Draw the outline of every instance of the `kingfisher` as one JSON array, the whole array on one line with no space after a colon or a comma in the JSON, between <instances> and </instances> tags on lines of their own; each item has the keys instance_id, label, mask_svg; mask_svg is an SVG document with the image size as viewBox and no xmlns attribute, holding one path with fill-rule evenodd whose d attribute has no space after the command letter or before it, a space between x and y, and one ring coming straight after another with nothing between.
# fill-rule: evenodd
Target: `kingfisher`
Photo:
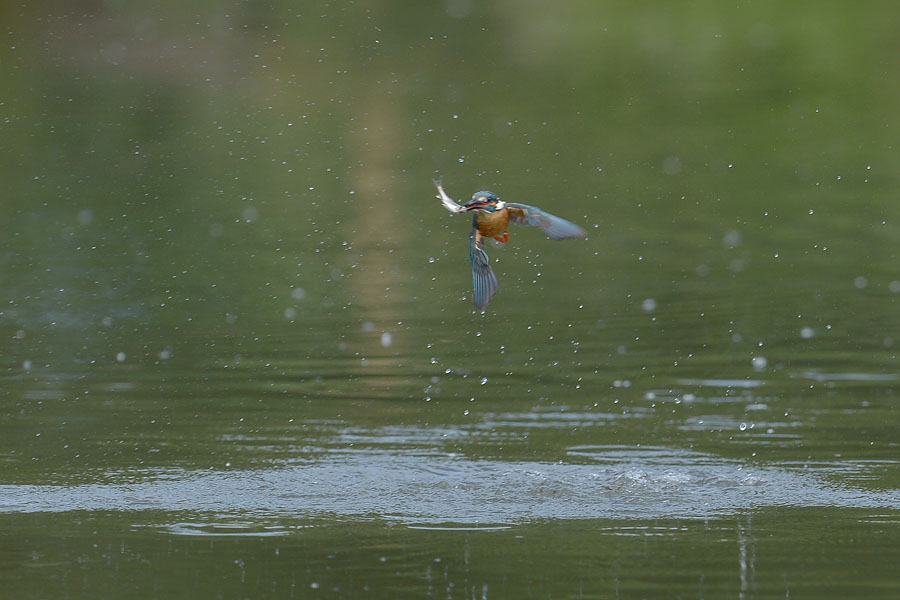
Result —
<instances>
[{"instance_id":1,"label":"kingfisher","mask_svg":"<svg viewBox=\"0 0 900 600\"><path fill-rule=\"evenodd\" d=\"M480 191L475 193L470 201L462 205L458 204L447 195L440 180L433 180L438 192L437 197L448 211L455 214L474 211L473 226L470 236L470 258L472 265L474 295L473 298L476 309L483 313L499 287L499 281L490 266L488 256L485 250L484 238L492 238L502 243L506 243L510 240L507 228L510 222L520 225L539 226L551 239L558 240L584 237L586 233L583 229L573 223L545 212L535 207L524 204L505 202L491 191Z\"/></svg>"}]
</instances>

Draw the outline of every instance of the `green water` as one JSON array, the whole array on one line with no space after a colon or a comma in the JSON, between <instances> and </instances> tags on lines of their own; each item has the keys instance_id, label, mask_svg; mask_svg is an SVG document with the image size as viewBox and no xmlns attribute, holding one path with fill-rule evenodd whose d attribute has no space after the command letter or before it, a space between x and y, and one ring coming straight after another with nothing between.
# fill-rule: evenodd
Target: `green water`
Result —
<instances>
[{"instance_id":1,"label":"green water","mask_svg":"<svg viewBox=\"0 0 900 600\"><path fill-rule=\"evenodd\" d=\"M432 4L345 3L317 6L276 3L145 5L33 3L0 7L0 463L0 587L9 598L338 597L546 598L895 597L900 593L900 472L898 468L900 301L896 41L900 12L893 3L569 4L451 2ZM510 243L487 246L501 288L484 316L472 310L467 217L449 215L435 197L434 177L460 202L483 188L577 222L588 238L554 243L536 228L512 228Z\"/></svg>"}]
</instances>

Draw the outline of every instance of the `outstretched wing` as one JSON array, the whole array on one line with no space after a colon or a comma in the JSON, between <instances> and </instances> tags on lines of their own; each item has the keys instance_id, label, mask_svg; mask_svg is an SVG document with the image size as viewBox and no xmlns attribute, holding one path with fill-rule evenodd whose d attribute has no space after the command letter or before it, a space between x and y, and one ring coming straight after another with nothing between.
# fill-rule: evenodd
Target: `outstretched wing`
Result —
<instances>
[{"instance_id":1,"label":"outstretched wing","mask_svg":"<svg viewBox=\"0 0 900 600\"><path fill-rule=\"evenodd\" d=\"M521 225L539 226L551 239L558 240L583 237L587 234L583 229L573 223L545 212L535 207L523 204L513 203L506 203L506 207L509 211L511 222Z\"/></svg>"},{"instance_id":2,"label":"outstretched wing","mask_svg":"<svg viewBox=\"0 0 900 600\"><path fill-rule=\"evenodd\" d=\"M433 180L433 182L437 188L438 192L437 198L441 200L443 206L452 213L459 213L464 212L464 208L451 199L446 193L443 188L440 180Z\"/></svg>"},{"instance_id":3,"label":"outstretched wing","mask_svg":"<svg viewBox=\"0 0 900 600\"><path fill-rule=\"evenodd\" d=\"M475 226L472 230L470 237L470 256L472 264L473 282L473 298L475 306L479 311L484 312L499 287L499 281L489 265L489 259L485 250L484 238Z\"/></svg>"}]
</instances>

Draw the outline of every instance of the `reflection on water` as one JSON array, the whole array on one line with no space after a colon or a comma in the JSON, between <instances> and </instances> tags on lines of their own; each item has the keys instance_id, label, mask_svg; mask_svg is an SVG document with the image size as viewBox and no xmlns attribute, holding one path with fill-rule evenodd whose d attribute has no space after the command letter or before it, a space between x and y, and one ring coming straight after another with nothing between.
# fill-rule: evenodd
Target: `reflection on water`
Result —
<instances>
[{"instance_id":1,"label":"reflection on water","mask_svg":"<svg viewBox=\"0 0 900 600\"><path fill-rule=\"evenodd\" d=\"M185 536L220 537L267 537L291 535L304 527L299 525L289 526L278 524L267 525L255 520L251 521L235 519L226 521L192 522L183 522L171 523L159 526L158 530L174 535Z\"/></svg>"},{"instance_id":2,"label":"reflection on water","mask_svg":"<svg viewBox=\"0 0 900 600\"><path fill-rule=\"evenodd\" d=\"M807 377L818 355L797 355L798 366L758 373L750 364L711 372L703 366L670 370L646 353L617 355L616 365L576 376L534 366L532 348L507 347L499 356L485 349L473 360L465 343L441 351L442 360L460 365L454 372L431 362L433 351L388 353L377 330L360 327L355 335L371 337L369 366L335 346L330 357L308 357L310 339L290 333L269 336L258 352L207 354L197 363L123 364L59 371L47 368L4 378L6 394L15 401L15 428L6 428L5 481L0 487L0 532L5 562L23 576L3 581L14 594L39 586L50 596L64 596L63 582L75 581L85 597L109 587L110 563L123 586L153 594L161 582L147 573L170 573L164 580L196 593L257 593L263 580L297 598L309 595L396 597L401 589L426 597L527 597L536 587L550 594L637 597L677 590L686 595L754 597L774 588L779 595L829 595L819 587L825 573L893 592L897 583L882 578L878 565L897 557L900 499L894 436L893 381L876 358L858 354L842 370L821 368L817 373L874 374L870 377ZM411 319L410 330L426 330L432 321ZM211 348L227 347L227 339L210 337ZM484 365L484 355L512 359ZM653 376L636 376L648 364Z\"/></svg>"},{"instance_id":3,"label":"reflection on water","mask_svg":"<svg viewBox=\"0 0 900 600\"><path fill-rule=\"evenodd\" d=\"M8 579L7 592L21 597L30 589L89 597L111 586L123 586L144 598L168 587L159 572L177 578L182 591L171 590L177 598L205 589L216 595L252 595L253 590L270 589L286 597L398 597L405 590L422 597L502 598L530 596L538 589L569 597L582 595L640 597L651 589L666 597L672 591L708 597L827 595L849 593L854 584L842 582L857 577L879 595L897 590L894 583L878 578L880 560L893 560L899 555L884 534L886 526L896 528L898 520L881 510L811 510L794 514L775 508L721 520L686 519L557 521L535 522L527 526L491 526L412 524L402 527L391 521L214 518L166 520L165 515L125 512L48 516L41 520L25 515L15 519L28 525L29 537L23 542L1 533L6 561L15 563L19 577ZM810 532L821 529L815 551L799 554L789 543L792 531ZM823 581L816 565L827 565L838 584ZM0 515L0 532L7 531L8 515ZM864 532L863 538L847 534L853 531ZM860 565L849 565L856 558L865 559Z\"/></svg>"},{"instance_id":4,"label":"reflection on water","mask_svg":"<svg viewBox=\"0 0 900 600\"><path fill-rule=\"evenodd\" d=\"M828 373L806 372L804 377L820 382L856 381L865 382L896 381L900 376L895 373Z\"/></svg>"}]
</instances>

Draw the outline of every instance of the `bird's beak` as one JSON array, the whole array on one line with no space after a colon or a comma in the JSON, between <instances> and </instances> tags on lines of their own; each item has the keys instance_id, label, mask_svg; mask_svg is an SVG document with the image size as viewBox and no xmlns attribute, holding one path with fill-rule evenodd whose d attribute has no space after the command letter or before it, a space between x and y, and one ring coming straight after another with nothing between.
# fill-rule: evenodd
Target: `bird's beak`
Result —
<instances>
[{"instance_id":1,"label":"bird's beak","mask_svg":"<svg viewBox=\"0 0 900 600\"><path fill-rule=\"evenodd\" d=\"M462 206L465 211L469 211L476 210L486 208L490 204L483 201L475 201L473 200Z\"/></svg>"}]
</instances>

